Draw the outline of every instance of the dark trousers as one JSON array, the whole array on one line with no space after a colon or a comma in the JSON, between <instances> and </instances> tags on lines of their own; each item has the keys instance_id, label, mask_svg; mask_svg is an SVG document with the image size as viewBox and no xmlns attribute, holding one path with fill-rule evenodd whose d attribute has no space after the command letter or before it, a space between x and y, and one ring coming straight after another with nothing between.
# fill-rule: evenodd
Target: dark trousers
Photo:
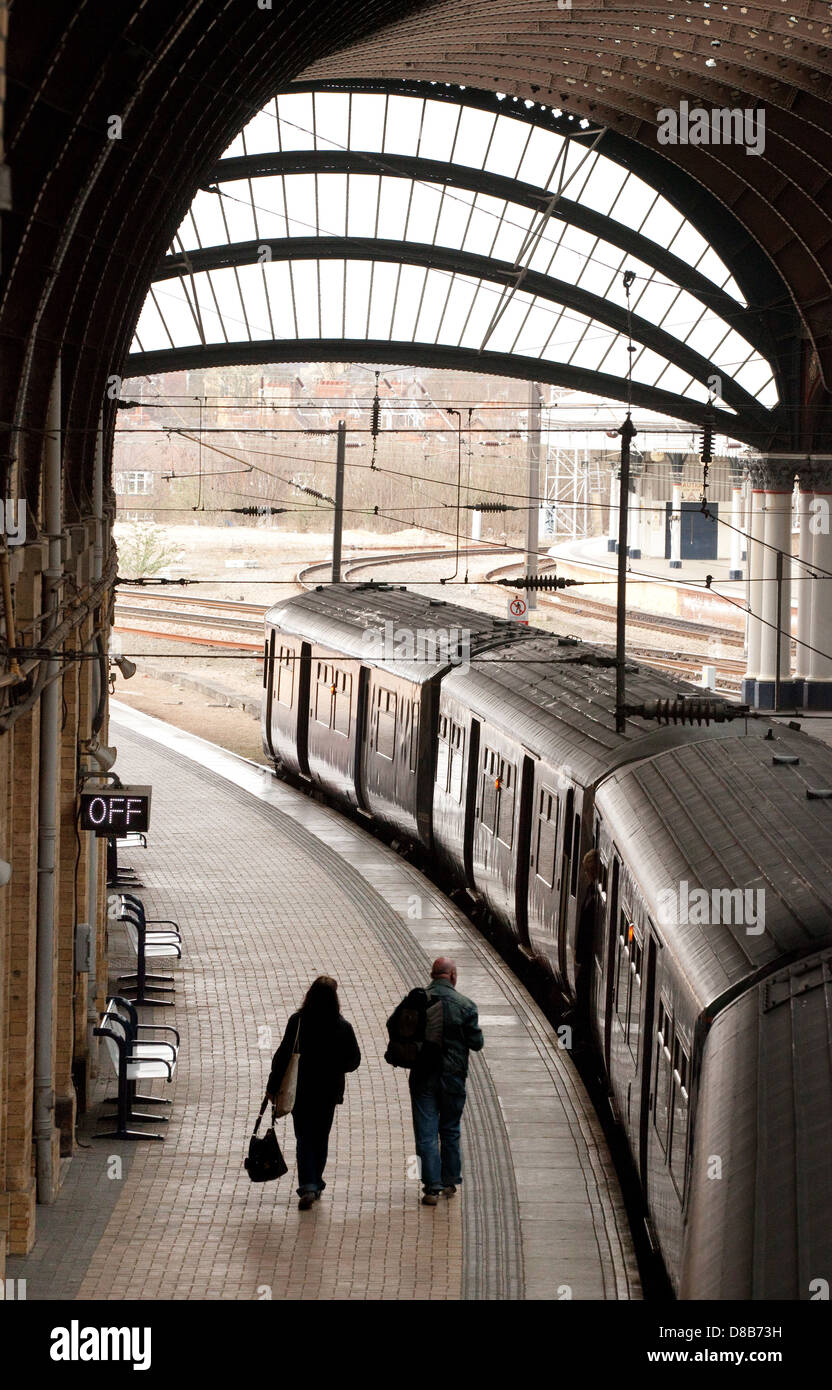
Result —
<instances>
[{"instance_id":1,"label":"dark trousers","mask_svg":"<svg viewBox=\"0 0 832 1390\"><path fill-rule=\"evenodd\" d=\"M461 1120L466 1098L464 1088L449 1089L443 1086L437 1077L411 1086L411 1098L415 1143L421 1166L421 1179L426 1193L441 1191L444 1187L460 1185L462 1180L460 1145Z\"/></svg>"},{"instance_id":2,"label":"dark trousers","mask_svg":"<svg viewBox=\"0 0 832 1390\"><path fill-rule=\"evenodd\" d=\"M323 1175L327 1159L329 1137L334 1118L335 1102L324 1102L316 1105L296 1106L292 1113L293 1123L297 1146L298 1194L322 1191L326 1186Z\"/></svg>"}]
</instances>

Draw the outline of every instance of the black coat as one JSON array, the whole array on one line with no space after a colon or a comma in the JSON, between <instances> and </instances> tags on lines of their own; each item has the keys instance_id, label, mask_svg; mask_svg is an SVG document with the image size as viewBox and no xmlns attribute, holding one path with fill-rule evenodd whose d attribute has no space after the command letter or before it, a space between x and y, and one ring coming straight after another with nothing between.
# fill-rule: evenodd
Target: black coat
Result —
<instances>
[{"instance_id":1,"label":"black coat","mask_svg":"<svg viewBox=\"0 0 832 1390\"><path fill-rule=\"evenodd\" d=\"M360 1064L361 1054L352 1026L339 1016L333 1028L321 1031L301 1022L300 1026L298 1079L295 1106L295 1110L323 1107L344 1102L345 1073L355 1071ZM267 1089L270 1094L277 1095L294 1047L300 1015L299 1010L289 1018L283 1038L273 1058Z\"/></svg>"}]
</instances>

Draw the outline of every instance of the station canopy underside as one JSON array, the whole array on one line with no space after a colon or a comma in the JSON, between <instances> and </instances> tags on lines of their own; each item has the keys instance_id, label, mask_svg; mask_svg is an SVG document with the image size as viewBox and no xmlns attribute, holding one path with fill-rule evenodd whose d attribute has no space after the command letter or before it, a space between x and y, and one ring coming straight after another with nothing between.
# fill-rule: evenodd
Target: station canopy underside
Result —
<instances>
[{"instance_id":1,"label":"station canopy underside","mask_svg":"<svg viewBox=\"0 0 832 1390\"><path fill-rule=\"evenodd\" d=\"M38 498L47 403L60 359L65 472L79 516L90 492L99 430L109 458L118 404L107 387L113 376L200 361L308 358L308 342L338 343L341 358L476 364L615 396L622 380L621 266L634 268L634 402L685 418L704 410L705 364L724 379L716 426L760 448L817 453L832 448L832 62L828 0L753 0L746 4L604 0L320 0L301 6L286 0L74 0L10 6L0 191L12 190L3 215L0 288L0 482L7 494ZM765 117L765 144L660 143L660 114L683 105ZM355 129L338 129L321 102L321 135L310 119L312 85L352 105ZM386 131L360 113L359 92L399 111ZM529 125L569 138L559 167L536 133L522 152ZM515 259L564 175L541 238ZM293 96L296 112L278 127L274 93ZM260 245L267 232L273 259L262 268L245 243ZM481 114L503 116L485 153ZM680 219L662 234L657 192ZM602 196L601 159L613 165L610 197ZM228 163L255 157L268 162L260 172ZM164 261L191 253L192 271Z\"/></svg>"},{"instance_id":2,"label":"station canopy underside","mask_svg":"<svg viewBox=\"0 0 832 1390\"><path fill-rule=\"evenodd\" d=\"M712 398L720 431L757 444L770 435L784 381L775 338L749 287L677 204L623 162L604 128L554 108L536 121L531 101L503 110L493 95L412 83L406 90L332 89L319 82L278 93L240 132L202 184L156 272L140 315L126 368L129 376L228 362L335 360L411 362L528 377L626 401L629 333L632 337L632 402L697 423ZM623 271L633 271L629 321Z\"/></svg>"}]
</instances>

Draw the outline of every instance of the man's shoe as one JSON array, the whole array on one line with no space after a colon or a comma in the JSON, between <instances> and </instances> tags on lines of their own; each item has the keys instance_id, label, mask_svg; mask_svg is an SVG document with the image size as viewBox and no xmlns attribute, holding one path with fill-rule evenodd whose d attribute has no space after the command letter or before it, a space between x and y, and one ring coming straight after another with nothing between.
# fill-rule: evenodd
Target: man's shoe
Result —
<instances>
[{"instance_id":1,"label":"man's shoe","mask_svg":"<svg viewBox=\"0 0 832 1390\"><path fill-rule=\"evenodd\" d=\"M317 1195L315 1192L305 1192L300 1197L298 1204L299 1210L308 1210L314 1205Z\"/></svg>"},{"instance_id":2,"label":"man's shoe","mask_svg":"<svg viewBox=\"0 0 832 1390\"><path fill-rule=\"evenodd\" d=\"M426 1192L422 1198L422 1205L431 1206L435 1206L438 1204L439 1198L438 1194L434 1192Z\"/></svg>"},{"instance_id":3,"label":"man's shoe","mask_svg":"<svg viewBox=\"0 0 832 1390\"><path fill-rule=\"evenodd\" d=\"M455 1196L457 1192L457 1189L455 1185L449 1185L444 1188L442 1194L447 1198L451 1198Z\"/></svg>"}]
</instances>

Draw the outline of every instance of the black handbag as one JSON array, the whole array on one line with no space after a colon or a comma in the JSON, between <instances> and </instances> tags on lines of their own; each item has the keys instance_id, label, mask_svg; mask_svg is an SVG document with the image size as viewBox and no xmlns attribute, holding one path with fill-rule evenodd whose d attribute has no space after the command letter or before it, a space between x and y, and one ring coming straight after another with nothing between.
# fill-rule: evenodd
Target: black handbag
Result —
<instances>
[{"instance_id":1,"label":"black handbag","mask_svg":"<svg viewBox=\"0 0 832 1390\"><path fill-rule=\"evenodd\" d=\"M259 1138L258 1133L261 1120L268 1103L268 1097L264 1097L250 1141L248 1155L244 1161L244 1165L251 1181L258 1183L278 1179L288 1172L288 1167L283 1157L274 1128L275 1114L273 1106L271 1123L264 1135Z\"/></svg>"}]
</instances>

